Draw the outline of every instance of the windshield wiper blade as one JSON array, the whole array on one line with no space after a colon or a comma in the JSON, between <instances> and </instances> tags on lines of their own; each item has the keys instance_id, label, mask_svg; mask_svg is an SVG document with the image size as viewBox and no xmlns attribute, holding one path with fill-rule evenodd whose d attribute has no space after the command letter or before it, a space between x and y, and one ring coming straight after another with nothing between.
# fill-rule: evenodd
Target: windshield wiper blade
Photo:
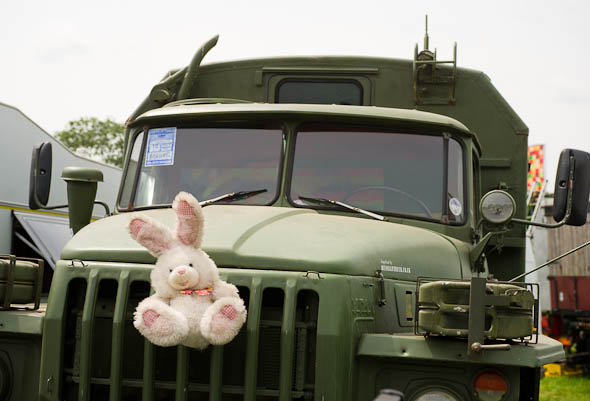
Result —
<instances>
[{"instance_id":1,"label":"windshield wiper blade","mask_svg":"<svg viewBox=\"0 0 590 401\"><path fill-rule=\"evenodd\" d=\"M230 202L242 200L252 197L261 193L267 192L267 189L262 189L258 190L248 191L243 191L227 193L223 195L210 199L198 203L203 207L215 203L222 201Z\"/></svg>"},{"instance_id":2,"label":"windshield wiper blade","mask_svg":"<svg viewBox=\"0 0 590 401\"><path fill-rule=\"evenodd\" d=\"M348 204L338 201L322 198L315 198L299 196L299 199L309 203L324 204L330 204L339 206L368 216L381 221L385 221L385 217L380 215Z\"/></svg>"}]
</instances>

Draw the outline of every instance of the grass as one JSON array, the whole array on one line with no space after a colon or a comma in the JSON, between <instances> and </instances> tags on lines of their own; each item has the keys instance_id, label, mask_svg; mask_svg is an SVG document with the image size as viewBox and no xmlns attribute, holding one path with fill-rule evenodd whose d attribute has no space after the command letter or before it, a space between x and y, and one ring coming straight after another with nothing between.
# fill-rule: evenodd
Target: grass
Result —
<instances>
[{"instance_id":1,"label":"grass","mask_svg":"<svg viewBox=\"0 0 590 401\"><path fill-rule=\"evenodd\" d=\"M542 379L540 385L540 401L588 401L590 398L590 376L563 376L553 378L547 377Z\"/></svg>"}]
</instances>

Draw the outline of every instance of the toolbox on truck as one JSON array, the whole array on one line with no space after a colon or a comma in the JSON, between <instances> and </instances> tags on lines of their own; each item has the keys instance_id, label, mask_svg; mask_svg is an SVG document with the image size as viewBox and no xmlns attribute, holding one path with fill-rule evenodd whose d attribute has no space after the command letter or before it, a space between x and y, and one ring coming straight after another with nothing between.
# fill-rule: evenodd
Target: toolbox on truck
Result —
<instances>
[{"instance_id":1,"label":"toolbox on truck","mask_svg":"<svg viewBox=\"0 0 590 401\"><path fill-rule=\"evenodd\" d=\"M469 319L470 309L470 295L471 285L470 281L446 280L427 282L419 279L417 283L417 313L416 330L421 333L434 334L449 336L467 337L469 333ZM534 297L531 284L524 284L520 286L503 282L488 282L485 290L487 295L493 297L498 300L492 304L485 303L484 336L489 339L513 339L531 337L534 332L533 328L537 325L534 319L537 301Z\"/></svg>"},{"instance_id":2,"label":"toolbox on truck","mask_svg":"<svg viewBox=\"0 0 590 401\"><path fill-rule=\"evenodd\" d=\"M33 309L38 309L40 303L40 299L43 277L44 261L41 259L18 257L11 255L0 255L0 310L6 310L18 305L34 304Z\"/></svg>"}]
</instances>

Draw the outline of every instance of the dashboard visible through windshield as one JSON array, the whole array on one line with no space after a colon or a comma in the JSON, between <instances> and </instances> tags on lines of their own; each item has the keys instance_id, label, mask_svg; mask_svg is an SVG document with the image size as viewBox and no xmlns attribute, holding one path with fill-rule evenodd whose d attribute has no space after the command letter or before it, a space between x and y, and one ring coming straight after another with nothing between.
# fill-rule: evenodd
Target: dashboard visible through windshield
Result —
<instances>
[{"instance_id":1,"label":"dashboard visible through windshield","mask_svg":"<svg viewBox=\"0 0 590 401\"><path fill-rule=\"evenodd\" d=\"M231 192L259 190L265 189L266 192L244 200L240 203L264 205L270 203L276 196L279 178L280 161L282 156L283 133L280 128L171 128L153 128L137 136L134 144L120 203L120 208L127 208L134 192L133 207L145 207L170 204L177 193L181 191L190 192L200 200L210 199ZM131 176L137 173L138 164L140 169L138 179L134 180ZM135 182L134 191L130 190ZM147 140L143 139L147 133Z\"/></svg>"},{"instance_id":2,"label":"dashboard visible through windshield","mask_svg":"<svg viewBox=\"0 0 590 401\"><path fill-rule=\"evenodd\" d=\"M464 218L463 173L463 151L460 143L446 135L429 135L361 128L325 127L311 127L298 130L296 141L289 201L300 206L309 206L301 197L322 198L342 202L367 210L385 214L404 215L445 222L462 222Z\"/></svg>"}]
</instances>

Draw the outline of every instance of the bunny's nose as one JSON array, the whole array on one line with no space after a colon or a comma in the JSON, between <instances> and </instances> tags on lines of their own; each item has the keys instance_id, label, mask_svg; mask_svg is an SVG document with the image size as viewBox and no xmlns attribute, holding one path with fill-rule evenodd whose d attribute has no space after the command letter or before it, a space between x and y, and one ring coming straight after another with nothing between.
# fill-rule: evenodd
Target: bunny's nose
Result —
<instances>
[{"instance_id":1,"label":"bunny's nose","mask_svg":"<svg viewBox=\"0 0 590 401\"><path fill-rule=\"evenodd\" d=\"M178 275L182 275L186 273L186 269L183 267L176 270L176 271Z\"/></svg>"}]
</instances>

